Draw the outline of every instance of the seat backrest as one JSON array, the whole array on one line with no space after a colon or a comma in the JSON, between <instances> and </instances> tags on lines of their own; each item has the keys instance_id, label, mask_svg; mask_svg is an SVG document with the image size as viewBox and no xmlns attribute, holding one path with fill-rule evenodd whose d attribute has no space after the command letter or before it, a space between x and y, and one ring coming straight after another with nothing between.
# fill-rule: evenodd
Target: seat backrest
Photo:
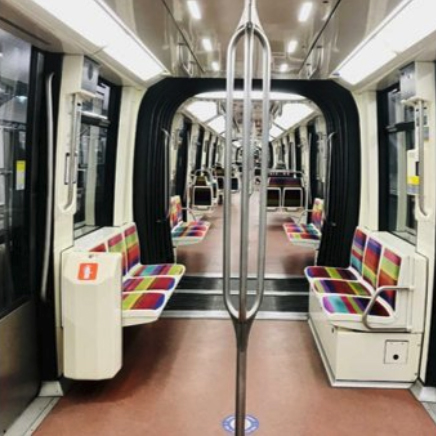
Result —
<instances>
[{"instance_id":1,"label":"seat backrest","mask_svg":"<svg viewBox=\"0 0 436 436\"><path fill-rule=\"evenodd\" d=\"M350 264L359 274L362 274L363 260L364 252L367 240L367 235L362 229L356 228L354 235L351 249Z\"/></svg>"},{"instance_id":2,"label":"seat backrest","mask_svg":"<svg viewBox=\"0 0 436 436\"><path fill-rule=\"evenodd\" d=\"M122 257L122 266L123 276L127 274L128 269L127 268L127 258L126 247L124 237L122 231L113 236L108 239L108 251L111 253L121 253Z\"/></svg>"},{"instance_id":3,"label":"seat backrest","mask_svg":"<svg viewBox=\"0 0 436 436\"><path fill-rule=\"evenodd\" d=\"M206 176L202 175L200 175L196 177L194 182L194 186L208 186L209 184L209 182Z\"/></svg>"},{"instance_id":4,"label":"seat backrest","mask_svg":"<svg viewBox=\"0 0 436 436\"><path fill-rule=\"evenodd\" d=\"M382 254L380 264L377 280L377 287L388 286L397 286L399 280L401 268L402 260L401 256L390 249L385 247ZM395 309L396 297L397 293L393 291L388 290L381 294L381 298L382 298L391 305L392 308Z\"/></svg>"},{"instance_id":5,"label":"seat backrest","mask_svg":"<svg viewBox=\"0 0 436 436\"><path fill-rule=\"evenodd\" d=\"M107 248L105 243L103 242L95 246L90 249L89 248L89 252L107 252Z\"/></svg>"},{"instance_id":6,"label":"seat backrest","mask_svg":"<svg viewBox=\"0 0 436 436\"><path fill-rule=\"evenodd\" d=\"M138 264L140 263L140 247L138 234L136 224L132 223L125 226L123 230L126 248L127 258L127 266L129 271Z\"/></svg>"},{"instance_id":7,"label":"seat backrest","mask_svg":"<svg viewBox=\"0 0 436 436\"><path fill-rule=\"evenodd\" d=\"M174 196L171 198L170 215L170 222L171 228L173 228L177 226L180 222L183 222L183 213L181 201L180 196Z\"/></svg>"},{"instance_id":8,"label":"seat backrest","mask_svg":"<svg viewBox=\"0 0 436 436\"><path fill-rule=\"evenodd\" d=\"M315 198L313 205L311 217L311 221L313 225L314 225L320 230L321 230L323 222L324 210L324 200L323 200L319 198Z\"/></svg>"},{"instance_id":9,"label":"seat backrest","mask_svg":"<svg viewBox=\"0 0 436 436\"><path fill-rule=\"evenodd\" d=\"M377 279L381 253L382 249L382 245L377 241L370 237L368 240L364 253L363 262L362 275L364 280L368 283L375 289L377 285Z\"/></svg>"}]
</instances>

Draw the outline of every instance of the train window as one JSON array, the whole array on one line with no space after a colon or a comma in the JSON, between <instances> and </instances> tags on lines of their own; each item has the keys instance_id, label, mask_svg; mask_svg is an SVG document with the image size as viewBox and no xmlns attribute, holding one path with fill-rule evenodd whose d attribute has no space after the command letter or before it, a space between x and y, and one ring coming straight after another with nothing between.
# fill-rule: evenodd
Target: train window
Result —
<instances>
[{"instance_id":1,"label":"train window","mask_svg":"<svg viewBox=\"0 0 436 436\"><path fill-rule=\"evenodd\" d=\"M407 194L407 151L414 148L414 133L413 110L401 103L399 90L396 86L379 94L380 110L380 179L380 224L381 230L386 230L415 244L416 239L415 198Z\"/></svg>"},{"instance_id":2,"label":"train window","mask_svg":"<svg viewBox=\"0 0 436 436\"><path fill-rule=\"evenodd\" d=\"M117 99L117 88L102 82L98 86L97 96L93 99L85 103L83 107L79 146L77 184L77 206L74 220L75 238L79 237L92 231L99 227L112 224L112 216L115 156L118 118L119 114L119 105L114 105L112 100Z\"/></svg>"},{"instance_id":3,"label":"train window","mask_svg":"<svg viewBox=\"0 0 436 436\"><path fill-rule=\"evenodd\" d=\"M0 316L4 316L17 305L30 293L29 274L29 253L28 228L29 186L27 175L30 166L29 158L30 152L30 145L27 139L28 124L27 119L27 111L30 79L31 47L26 43L16 38L0 29L0 186Z\"/></svg>"}]
</instances>

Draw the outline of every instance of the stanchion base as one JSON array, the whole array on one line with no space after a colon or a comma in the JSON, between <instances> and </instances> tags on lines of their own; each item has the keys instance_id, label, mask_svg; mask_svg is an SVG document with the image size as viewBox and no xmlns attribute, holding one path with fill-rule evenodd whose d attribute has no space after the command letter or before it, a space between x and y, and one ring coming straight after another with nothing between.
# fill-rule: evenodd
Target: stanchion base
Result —
<instances>
[{"instance_id":1,"label":"stanchion base","mask_svg":"<svg viewBox=\"0 0 436 436\"><path fill-rule=\"evenodd\" d=\"M258 419L251 415L246 415L245 424L245 432L247 435L253 433L259 429L259 423ZM230 415L223 420L222 425L224 429L229 433L235 434L235 424L236 422L235 415Z\"/></svg>"}]
</instances>

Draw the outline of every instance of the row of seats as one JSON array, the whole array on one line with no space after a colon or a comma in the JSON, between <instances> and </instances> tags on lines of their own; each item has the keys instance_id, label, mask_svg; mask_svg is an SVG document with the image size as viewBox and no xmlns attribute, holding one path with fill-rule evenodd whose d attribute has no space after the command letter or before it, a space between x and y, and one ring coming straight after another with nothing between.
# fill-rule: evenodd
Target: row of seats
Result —
<instances>
[{"instance_id":1,"label":"row of seats","mask_svg":"<svg viewBox=\"0 0 436 436\"><path fill-rule=\"evenodd\" d=\"M111 253L121 255L122 265L122 304L123 326L127 326L148 323L155 321L159 318L164 308L172 295L185 272L185 267L180 264L154 264L144 265L140 263L140 249L137 229L135 223L131 223L119 228L105 228L95 232L89 237L85 237L77 241L74 250L101 253Z\"/></svg>"},{"instance_id":2,"label":"row of seats","mask_svg":"<svg viewBox=\"0 0 436 436\"><path fill-rule=\"evenodd\" d=\"M196 244L203 241L208 232L210 227L210 223L206 221L200 220L189 221L185 222L183 219L183 209L180 196L174 196L171 198L170 213L170 221L172 241L174 247Z\"/></svg>"},{"instance_id":3,"label":"row of seats","mask_svg":"<svg viewBox=\"0 0 436 436\"><path fill-rule=\"evenodd\" d=\"M332 385L355 386L357 382L379 387L397 386L406 387L416 381L419 370L425 315L425 305L427 266L426 258L417 253L414 246L387 232L372 233L362 228L356 228L352 244L349 267L314 266L306 268L305 273L310 285L309 308L309 323Z\"/></svg>"},{"instance_id":4,"label":"row of seats","mask_svg":"<svg viewBox=\"0 0 436 436\"><path fill-rule=\"evenodd\" d=\"M411 328L409 314L413 288L411 287L412 259L411 253L405 254L390 246L376 235L371 235L363 229L357 228L354 235L350 258L350 266L346 268L315 266L305 268L305 274L310 283L311 291L318 301L324 313L333 325L356 330L367 331L374 329L402 329L408 332Z\"/></svg>"},{"instance_id":5,"label":"row of seats","mask_svg":"<svg viewBox=\"0 0 436 436\"><path fill-rule=\"evenodd\" d=\"M315 198L312 210L306 211L311 213L310 222L307 224L298 223L293 220L285 223L283 225L284 230L289 241L295 245L299 245L311 247L316 249L320 244L322 233L322 227L324 219L324 201L319 198Z\"/></svg>"},{"instance_id":6,"label":"row of seats","mask_svg":"<svg viewBox=\"0 0 436 436\"><path fill-rule=\"evenodd\" d=\"M301 178L297 177L278 176L274 176L268 178L267 197L267 207L269 211L286 210L296 210L304 207L304 189Z\"/></svg>"}]
</instances>

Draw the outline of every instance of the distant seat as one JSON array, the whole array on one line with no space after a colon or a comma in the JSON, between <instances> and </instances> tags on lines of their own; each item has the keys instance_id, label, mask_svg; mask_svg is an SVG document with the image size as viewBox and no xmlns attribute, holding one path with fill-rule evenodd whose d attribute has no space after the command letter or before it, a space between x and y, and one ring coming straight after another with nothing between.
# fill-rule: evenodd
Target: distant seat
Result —
<instances>
[{"instance_id":1,"label":"distant seat","mask_svg":"<svg viewBox=\"0 0 436 436\"><path fill-rule=\"evenodd\" d=\"M185 245L190 245L198 243L204 240L210 228L210 223L206 221L198 220L183 222L183 210L180 196L174 196L171 198L170 215L170 222L172 239L174 247Z\"/></svg>"}]
</instances>

